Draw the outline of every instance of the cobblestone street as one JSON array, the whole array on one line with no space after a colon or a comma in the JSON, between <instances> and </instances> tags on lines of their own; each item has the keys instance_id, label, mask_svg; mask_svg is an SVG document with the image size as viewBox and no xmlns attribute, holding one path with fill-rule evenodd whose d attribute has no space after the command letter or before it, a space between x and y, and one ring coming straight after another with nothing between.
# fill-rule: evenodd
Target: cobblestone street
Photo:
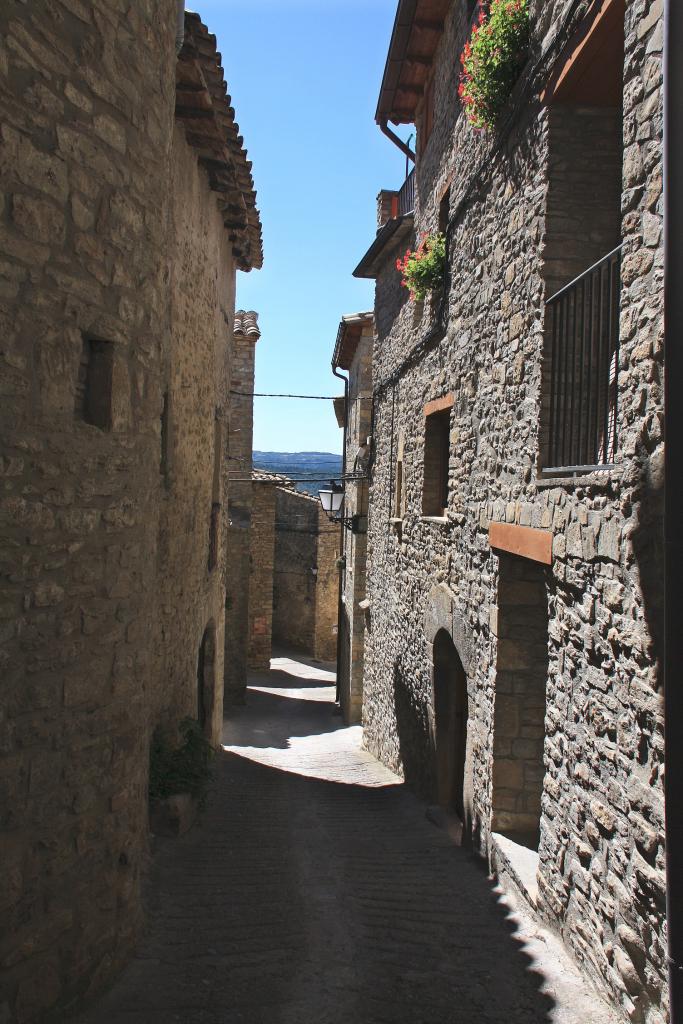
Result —
<instances>
[{"instance_id":1,"label":"cobblestone street","mask_svg":"<svg viewBox=\"0 0 683 1024\"><path fill-rule=\"evenodd\" d=\"M539 930L501 898L480 862L451 843L446 834L427 821L424 808L397 779L360 748L360 727L344 728L332 709L334 675L310 664L279 657L268 675L253 678L246 707L230 712L209 805L200 824L179 840L157 840L148 899L150 923L137 955L110 992L78 1019L83 1024L303 1024L543 1024L612 1024L615 1018L577 973L553 937Z\"/></svg>"}]
</instances>

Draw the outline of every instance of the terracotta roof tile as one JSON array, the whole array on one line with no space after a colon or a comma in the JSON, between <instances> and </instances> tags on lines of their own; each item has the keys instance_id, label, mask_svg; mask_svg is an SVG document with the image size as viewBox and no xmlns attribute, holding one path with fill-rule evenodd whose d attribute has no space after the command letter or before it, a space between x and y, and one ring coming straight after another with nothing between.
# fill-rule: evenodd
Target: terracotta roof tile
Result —
<instances>
[{"instance_id":1,"label":"terracotta roof tile","mask_svg":"<svg viewBox=\"0 0 683 1024\"><path fill-rule=\"evenodd\" d=\"M185 12L185 39L176 64L176 118L184 124L188 143L198 150L200 163L207 170L211 188L218 193L225 226L229 234L238 268L247 271L261 266L263 258L261 224L257 206L251 168L227 90L220 54L216 47L216 37L208 31L198 14Z\"/></svg>"},{"instance_id":2,"label":"terracotta roof tile","mask_svg":"<svg viewBox=\"0 0 683 1024\"><path fill-rule=\"evenodd\" d=\"M260 337L261 332L258 323L258 313L254 311L237 310L235 314L234 329L234 335L248 338L257 341Z\"/></svg>"}]
</instances>

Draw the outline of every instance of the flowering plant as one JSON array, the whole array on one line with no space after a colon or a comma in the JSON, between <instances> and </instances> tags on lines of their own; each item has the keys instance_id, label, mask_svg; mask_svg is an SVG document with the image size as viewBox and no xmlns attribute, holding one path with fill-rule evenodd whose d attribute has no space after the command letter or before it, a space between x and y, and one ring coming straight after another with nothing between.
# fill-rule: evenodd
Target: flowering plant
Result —
<instances>
[{"instance_id":1,"label":"flowering plant","mask_svg":"<svg viewBox=\"0 0 683 1024\"><path fill-rule=\"evenodd\" d=\"M403 258L398 258L396 262L396 268L403 276L401 284L409 289L411 299L423 300L428 292L438 287L442 282L445 260L445 238L443 234L435 234L431 235L424 233L418 246L414 253L408 248Z\"/></svg>"},{"instance_id":2,"label":"flowering plant","mask_svg":"<svg viewBox=\"0 0 683 1024\"><path fill-rule=\"evenodd\" d=\"M525 61L529 42L529 21L528 0L491 0L488 13L480 0L479 16L461 56L461 71L458 93L465 107L467 119L476 129L491 130L505 103Z\"/></svg>"}]
</instances>

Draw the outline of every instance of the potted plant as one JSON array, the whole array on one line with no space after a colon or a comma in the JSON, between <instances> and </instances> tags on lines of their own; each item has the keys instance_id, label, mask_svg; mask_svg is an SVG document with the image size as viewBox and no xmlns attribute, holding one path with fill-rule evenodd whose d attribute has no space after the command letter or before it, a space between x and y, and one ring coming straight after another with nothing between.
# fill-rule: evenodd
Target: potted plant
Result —
<instances>
[{"instance_id":1,"label":"potted plant","mask_svg":"<svg viewBox=\"0 0 683 1024\"><path fill-rule=\"evenodd\" d=\"M180 724L181 744L173 747L159 729L155 730L150 750L149 796L150 806L150 823L152 832L157 835L177 836L187 831L194 822L198 810L203 808L212 774L211 762L214 752L196 720L186 718Z\"/></svg>"},{"instance_id":2,"label":"potted plant","mask_svg":"<svg viewBox=\"0 0 683 1024\"><path fill-rule=\"evenodd\" d=\"M407 250L403 258L398 258L396 262L396 268L402 275L401 285L409 289L411 300L422 301L428 293L440 287L443 280L446 254L445 245L445 236L439 233L435 234L424 233L418 246L415 251Z\"/></svg>"},{"instance_id":3,"label":"potted plant","mask_svg":"<svg viewBox=\"0 0 683 1024\"><path fill-rule=\"evenodd\" d=\"M527 58L530 34L528 0L492 0L487 10L481 2L478 17L460 58L461 70L458 93L464 105L468 122L477 129L487 131L492 129L504 106Z\"/></svg>"}]
</instances>

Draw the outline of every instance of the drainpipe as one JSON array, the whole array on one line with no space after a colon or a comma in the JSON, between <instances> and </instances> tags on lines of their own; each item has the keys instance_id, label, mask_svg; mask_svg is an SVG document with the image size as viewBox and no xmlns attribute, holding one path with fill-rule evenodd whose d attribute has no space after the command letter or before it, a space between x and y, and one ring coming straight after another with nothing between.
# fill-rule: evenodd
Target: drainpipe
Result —
<instances>
[{"instance_id":1,"label":"drainpipe","mask_svg":"<svg viewBox=\"0 0 683 1024\"><path fill-rule=\"evenodd\" d=\"M380 129L404 154L408 158L415 162L416 158L415 153L393 130L389 128L386 118L378 122Z\"/></svg>"},{"instance_id":2,"label":"drainpipe","mask_svg":"<svg viewBox=\"0 0 683 1024\"><path fill-rule=\"evenodd\" d=\"M177 0L177 19L176 32L175 49L177 55L182 48L184 42L185 30L185 0Z\"/></svg>"},{"instance_id":3,"label":"drainpipe","mask_svg":"<svg viewBox=\"0 0 683 1024\"><path fill-rule=\"evenodd\" d=\"M664 238L665 406L665 506L664 529L665 557L665 627L664 650L666 853L668 958L671 1024L683 1024L683 802L680 791L683 774L683 747L679 726L683 712L681 684L682 658L681 642L683 610L680 582L683 572L683 532L681 528L681 511L683 507L683 414L680 398L683 387L683 353L680 342L683 335L683 199L683 147L680 126L683 120L683 65L680 60L683 43L683 6L680 1L666 0L664 12Z\"/></svg>"},{"instance_id":4,"label":"drainpipe","mask_svg":"<svg viewBox=\"0 0 683 1024\"><path fill-rule=\"evenodd\" d=\"M345 580L346 568L340 570L339 576L337 652L336 663L336 689L335 702L340 705L340 684L342 624L343 610L343 581ZM346 462L348 419L348 379L339 372L337 366L333 360L332 365L332 373L344 383L344 418L342 464L342 485L346 488ZM340 558L345 558L346 537L343 520L340 525ZM344 506L342 506L342 521L345 511Z\"/></svg>"}]
</instances>

